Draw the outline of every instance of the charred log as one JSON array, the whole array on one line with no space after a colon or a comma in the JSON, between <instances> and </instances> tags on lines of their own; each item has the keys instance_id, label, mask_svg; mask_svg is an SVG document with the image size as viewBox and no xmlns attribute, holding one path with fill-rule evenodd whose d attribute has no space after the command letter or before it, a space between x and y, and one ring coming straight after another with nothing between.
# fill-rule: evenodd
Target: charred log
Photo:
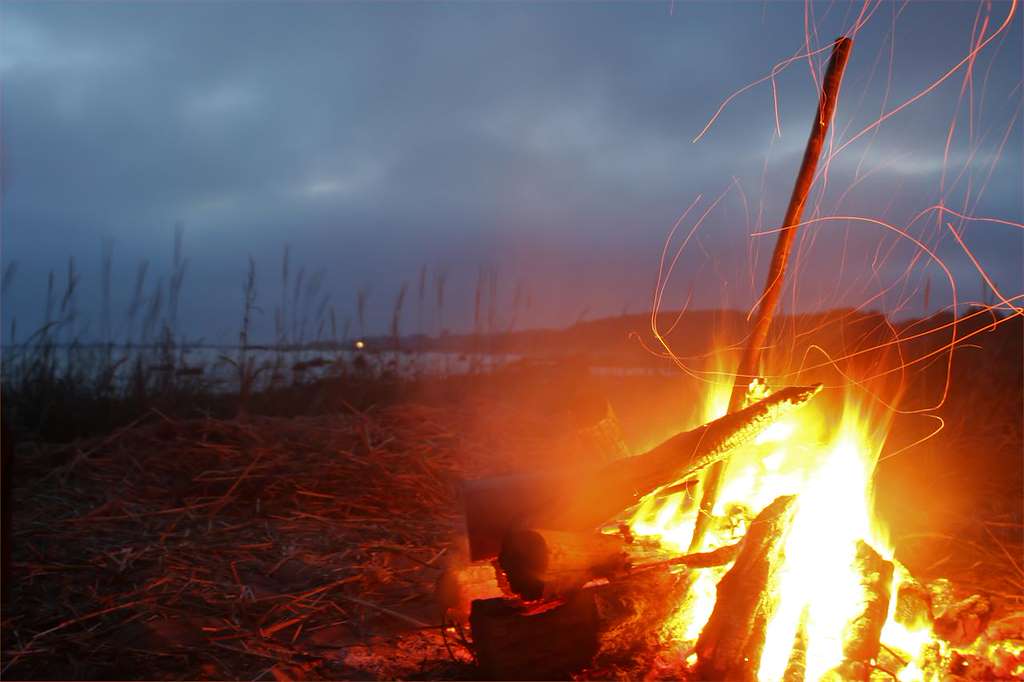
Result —
<instances>
[{"instance_id":1,"label":"charred log","mask_svg":"<svg viewBox=\"0 0 1024 682\"><path fill-rule=\"evenodd\" d=\"M795 496L784 496L778 498L762 511L752 523L734 564L719 583L715 607L697 642L696 651L698 658L695 677L702 680L755 680L766 638L766 627L777 607L777 587L784 558L784 545L795 511Z\"/></svg>"},{"instance_id":2,"label":"charred log","mask_svg":"<svg viewBox=\"0 0 1024 682\"><path fill-rule=\"evenodd\" d=\"M859 575L862 594L861 608L857 614L848 624L845 632L843 649L844 659L837 672L842 679L864 681L868 680L874 663L879 656L881 631L886 621L889 608L894 567L892 563L883 558L865 542L859 540L854 564L855 569Z\"/></svg>"},{"instance_id":3,"label":"charred log","mask_svg":"<svg viewBox=\"0 0 1024 682\"><path fill-rule=\"evenodd\" d=\"M661 624L671 613L681 596L682 578L666 570L652 570L638 572L606 584L575 591L562 602L533 608L517 600L507 599L480 600L473 603L470 619L473 644L482 674L491 679L564 679L592 665L607 665L651 649L656 642Z\"/></svg>"},{"instance_id":4,"label":"charred log","mask_svg":"<svg viewBox=\"0 0 1024 682\"><path fill-rule=\"evenodd\" d=\"M723 460L732 449L750 441L767 426L810 400L821 389L820 384L808 387L792 387L781 390L745 409L676 436L644 454L620 459L603 467L545 472L534 472L471 482L464 488L464 501L472 560L479 560L497 556L503 536L509 531L535 527L559 530L592 530L659 489L690 477L710 464Z\"/></svg>"},{"instance_id":5,"label":"charred log","mask_svg":"<svg viewBox=\"0 0 1024 682\"><path fill-rule=\"evenodd\" d=\"M542 680L565 679L591 662L598 650L598 612L592 596L586 590L573 594L562 604L534 614L522 602L512 599L490 599L473 601L470 622L474 650L482 675L489 679L508 680Z\"/></svg>"},{"instance_id":6,"label":"charred log","mask_svg":"<svg viewBox=\"0 0 1024 682\"><path fill-rule=\"evenodd\" d=\"M572 490L559 505L538 510L537 525L545 527L585 529L595 527L638 502L641 498L662 487L683 479L715 462L723 460L729 451L751 440L766 427L796 407L803 405L821 389L820 384L810 387L793 387L781 390L747 408L675 437L644 454L613 462Z\"/></svg>"},{"instance_id":7,"label":"charred log","mask_svg":"<svg viewBox=\"0 0 1024 682\"><path fill-rule=\"evenodd\" d=\"M597 577L610 577L626 569L629 560L624 550L624 541L621 536L593 533L576 533L546 530L511 531L506 535L498 561L506 576L511 590L525 600L557 597L579 588Z\"/></svg>"}]
</instances>

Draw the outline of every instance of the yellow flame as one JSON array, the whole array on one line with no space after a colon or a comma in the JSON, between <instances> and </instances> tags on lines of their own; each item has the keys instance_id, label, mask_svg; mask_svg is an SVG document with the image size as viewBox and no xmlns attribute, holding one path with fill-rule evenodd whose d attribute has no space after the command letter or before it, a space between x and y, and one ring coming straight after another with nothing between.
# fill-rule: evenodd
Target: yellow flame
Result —
<instances>
[{"instance_id":1,"label":"yellow flame","mask_svg":"<svg viewBox=\"0 0 1024 682\"><path fill-rule=\"evenodd\" d=\"M798 495L795 517L785 543L785 561L779 580L777 609L766 630L766 642L758 672L760 680L779 680L786 673L798 632L804 633L806 644L805 679L819 680L843 661L843 646L851 620L862 610L864 597L860 576L854 565L858 540L866 542L885 559L893 558L886 527L873 516L872 476L889 420L870 413L849 396L842 408L842 419L835 425L835 408L820 400L764 430L753 443L731 453L714 512L715 519L705 538L703 551L733 543L742 537L751 516L781 495ZM696 511L695 499L680 493L663 500L646 500L636 511L630 523L634 535L656 537L666 549L685 553L691 537ZM687 649L691 648L715 606L715 585L729 567L699 570L687 597L665 628L665 635ZM909 663L898 673L901 680L922 679L923 673L917 662L935 642L927 627L909 628L895 622L895 597L902 571L898 567L893 586L889 617L882 634L883 643L905 654ZM731 389L730 381L723 379L710 389L701 416L705 422L725 414Z\"/></svg>"}]
</instances>

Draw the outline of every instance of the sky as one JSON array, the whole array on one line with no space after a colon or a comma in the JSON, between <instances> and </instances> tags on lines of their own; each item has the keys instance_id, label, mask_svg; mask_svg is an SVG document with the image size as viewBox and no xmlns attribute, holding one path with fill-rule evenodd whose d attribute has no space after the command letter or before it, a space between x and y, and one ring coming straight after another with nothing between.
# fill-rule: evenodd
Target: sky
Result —
<instances>
[{"instance_id":1,"label":"sky","mask_svg":"<svg viewBox=\"0 0 1024 682\"><path fill-rule=\"evenodd\" d=\"M336 333L384 333L403 283L407 283L400 332L562 326L578 320L650 309L663 247L683 248L664 290L662 308L749 307L756 299L775 236L753 234L779 226L817 104L817 84L833 38L852 32L862 8L869 17L857 31L830 140L828 170L815 184L783 303L791 311L862 305L898 316L923 314L957 301L994 300L980 270L1004 297L1024 293L1024 234L1018 226L935 213L912 217L937 203L973 216L1022 223L1022 25L1019 8L1007 27L943 82L935 83L999 28L1013 7L1009 2L619 2L12 2L0 3L0 231L5 278L2 300L3 339L20 341L45 323L49 272L59 299L72 258L78 282L69 334L93 339L108 333L120 339L140 335L142 313L129 314L140 264L148 263L142 293L180 337L223 344L238 340L249 259L256 269L253 337L273 339L276 309L285 306L285 327L308 338L334 312ZM177 313L171 316L168 298L177 229L185 262ZM704 135L693 141L727 98L793 56L800 57L732 99ZM111 254L109 307L104 304L104 250ZM281 290L284 248L289 254L289 292ZM933 89L873 127L877 120L934 85ZM438 273L445 281L444 304L437 310ZM473 310L480 281L481 314Z\"/></svg>"}]
</instances>

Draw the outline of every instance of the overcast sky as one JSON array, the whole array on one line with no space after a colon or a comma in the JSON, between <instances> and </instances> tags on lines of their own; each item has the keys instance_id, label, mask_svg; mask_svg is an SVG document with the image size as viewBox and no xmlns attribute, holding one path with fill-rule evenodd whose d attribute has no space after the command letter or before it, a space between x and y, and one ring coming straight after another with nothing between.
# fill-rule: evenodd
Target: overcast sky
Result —
<instances>
[{"instance_id":1,"label":"overcast sky","mask_svg":"<svg viewBox=\"0 0 1024 682\"><path fill-rule=\"evenodd\" d=\"M175 225L183 225L185 268L177 332L218 342L237 340L248 257L253 257L258 274L256 336L269 340L281 291L282 248L290 244L292 272L325 273L309 309L334 307L339 326L356 315L356 291L368 290L368 331L383 332L402 281L410 282L402 331L437 330L432 306L417 316L419 268L448 271L444 325L457 330L472 326L475 282L481 266L497 271L498 325L511 325L514 291L520 290L516 326L563 325L579 318L648 310L662 246L676 218L701 197L677 233L677 245L714 200L725 194L684 249L664 299L665 308L751 305L775 238L750 235L776 226L784 211L817 98L811 64L821 72L828 51L792 63L775 80L781 136L777 130L772 85L765 81L734 98L700 142L691 142L726 97L806 48L821 49L854 26L860 4L788 2L427 2L421 3L13 2L0 3L0 53L3 263L17 268L3 298L4 335L16 316L19 338L43 322L49 270L63 287L69 256L81 273L78 330L92 336L100 326L102 245L113 245L112 312L115 332L129 332L126 315L139 262L150 260L145 294L168 291ZM807 216L856 215L905 226L913 214L937 202L971 214L1022 222L1022 23L1019 15L979 54L965 85L966 68L835 155ZM857 35L835 122L834 149L929 85L964 58L984 25L986 38L1004 21L1010 3L911 2L878 4ZM825 220L806 227L786 305L806 310L859 304L885 289L871 307L906 316L950 303L950 289L941 269L908 240L873 222ZM1024 292L1022 231L1011 226L947 217L1004 295ZM942 220L930 214L907 230L934 250L957 280L961 299L983 298L981 276Z\"/></svg>"}]
</instances>

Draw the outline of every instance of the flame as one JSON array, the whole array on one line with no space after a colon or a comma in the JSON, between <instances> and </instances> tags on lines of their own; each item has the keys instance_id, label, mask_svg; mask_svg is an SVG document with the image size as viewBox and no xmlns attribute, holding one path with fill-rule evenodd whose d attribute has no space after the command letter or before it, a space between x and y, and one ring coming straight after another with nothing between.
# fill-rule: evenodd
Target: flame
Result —
<instances>
[{"instance_id":1,"label":"flame","mask_svg":"<svg viewBox=\"0 0 1024 682\"><path fill-rule=\"evenodd\" d=\"M875 414L860 405L851 391L842 404L840 420L826 418L837 411L825 401L819 401L765 429L753 443L737 450L731 455L702 551L740 541L752 516L780 495L797 494L797 510L785 544L785 561L778 584L778 607L766 630L766 641L758 673L760 680L792 679L789 667L797 634L804 636L806 647L805 680L819 680L844 661L843 647L850 623L863 609L862 577L853 566L859 540L867 543L886 560L894 558L886 527L873 514L872 477L889 424L888 416ZM664 500L646 499L629 521L634 535L657 539L664 548L685 553L692 533L699 497L678 493ZM682 657L692 664L693 645L714 607L717 583L729 566L697 570L691 589L662 634L681 645ZM884 645L901 654L908 663L899 673L899 680L925 679L919 662L929 648L938 646L926 624L914 629L895 622L896 591L905 574L897 562L891 591L890 610L882 638ZM701 418L708 420L724 415L731 387L726 373L708 391Z\"/></svg>"}]
</instances>

